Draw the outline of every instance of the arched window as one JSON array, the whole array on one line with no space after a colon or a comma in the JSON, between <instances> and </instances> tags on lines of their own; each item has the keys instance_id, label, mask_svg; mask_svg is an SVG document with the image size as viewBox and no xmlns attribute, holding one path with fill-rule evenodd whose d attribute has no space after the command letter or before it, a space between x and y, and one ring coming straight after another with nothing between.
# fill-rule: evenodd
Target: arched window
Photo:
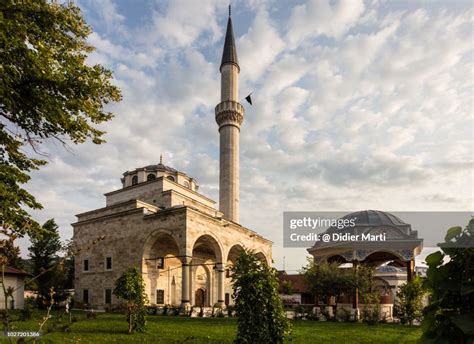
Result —
<instances>
[{"instance_id":1,"label":"arched window","mask_svg":"<svg viewBox=\"0 0 474 344\"><path fill-rule=\"evenodd\" d=\"M188 181L184 181L184 183L183 183L185 187L190 188L190 183Z\"/></svg>"},{"instance_id":2,"label":"arched window","mask_svg":"<svg viewBox=\"0 0 474 344\"><path fill-rule=\"evenodd\" d=\"M136 175L132 177L132 185L134 185L138 184L138 175L137 177Z\"/></svg>"},{"instance_id":3,"label":"arched window","mask_svg":"<svg viewBox=\"0 0 474 344\"><path fill-rule=\"evenodd\" d=\"M168 179L172 181L175 182L175 178L172 176L167 176L167 180Z\"/></svg>"},{"instance_id":4,"label":"arched window","mask_svg":"<svg viewBox=\"0 0 474 344\"><path fill-rule=\"evenodd\" d=\"M148 174L147 177L147 181L150 181L156 179L156 176L153 174Z\"/></svg>"}]
</instances>

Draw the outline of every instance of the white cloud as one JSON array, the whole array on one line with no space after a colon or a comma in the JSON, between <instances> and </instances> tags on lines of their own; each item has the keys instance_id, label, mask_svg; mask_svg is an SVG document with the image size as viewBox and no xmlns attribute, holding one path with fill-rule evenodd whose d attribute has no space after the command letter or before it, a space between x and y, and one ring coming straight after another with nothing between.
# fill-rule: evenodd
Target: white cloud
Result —
<instances>
[{"instance_id":1,"label":"white cloud","mask_svg":"<svg viewBox=\"0 0 474 344\"><path fill-rule=\"evenodd\" d=\"M304 40L309 38L313 38L318 35L324 35L337 38L347 32L357 21L364 11L364 4L362 0L344 1L338 1L333 4L328 0L311 0L306 3L301 5L295 6L292 10L288 25L288 29L287 40L295 46L299 44Z\"/></svg>"}]
</instances>

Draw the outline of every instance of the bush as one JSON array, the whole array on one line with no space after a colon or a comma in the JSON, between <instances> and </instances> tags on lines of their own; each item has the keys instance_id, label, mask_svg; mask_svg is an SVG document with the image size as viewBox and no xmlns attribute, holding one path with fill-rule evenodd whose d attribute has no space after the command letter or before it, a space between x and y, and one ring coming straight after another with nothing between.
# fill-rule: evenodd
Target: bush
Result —
<instances>
[{"instance_id":1,"label":"bush","mask_svg":"<svg viewBox=\"0 0 474 344\"><path fill-rule=\"evenodd\" d=\"M422 311L423 307L422 303L422 299L425 293L425 290L423 286L423 283L420 277L415 277L415 279L400 286L397 292L397 300L394 306L394 316L400 319L400 323L412 325L415 320L421 320L422 316Z\"/></svg>"},{"instance_id":2,"label":"bush","mask_svg":"<svg viewBox=\"0 0 474 344\"><path fill-rule=\"evenodd\" d=\"M271 268L266 262L263 262L257 258L253 251L249 250L243 250L240 254L235 264L232 269L233 297L235 301L235 307L238 319L237 337L235 342L244 344L251 343L263 343L267 344L283 343L284 338L290 333L291 326L285 314L281 300L278 293L278 281L275 269Z\"/></svg>"},{"instance_id":3,"label":"bush","mask_svg":"<svg viewBox=\"0 0 474 344\"><path fill-rule=\"evenodd\" d=\"M378 323L380 319L381 310L380 307L380 295L376 292L370 292L365 294L364 295L364 307L362 313L363 321L370 325L374 325Z\"/></svg>"},{"instance_id":4,"label":"bush","mask_svg":"<svg viewBox=\"0 0 474 344\"><path fill-rule=\"evenodd\" d=\"M25 321L31 319L34 313L34 308L29 302L25 302L24 308L20 310L20 317L19 317L21 321Z\"/></svg>"},{"instance_id":5,"label":"bush","mask_svg":"<svg viewBox=\"0 0 474 344\"><path fill-rule=\"evenodd\" d=\"M137 268L130 268L118 278L115 285L114 294L125 302L127 310L128 334L132 333L135 331L140 332L144 332L146 327L146 309L147 297L145 293L144 281L140 273Z\"/></svg>"}]
</instances>

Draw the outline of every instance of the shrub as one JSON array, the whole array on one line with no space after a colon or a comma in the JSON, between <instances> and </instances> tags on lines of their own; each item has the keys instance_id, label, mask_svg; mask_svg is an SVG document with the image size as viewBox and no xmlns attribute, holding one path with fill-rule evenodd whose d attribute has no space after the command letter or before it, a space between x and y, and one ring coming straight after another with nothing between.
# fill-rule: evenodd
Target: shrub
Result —
<instances>
[{"instance_id":1,"label":"shrub","mask_svg":"<svg viewBox=\"0 0 474 344\"><path fill-rule=\"evenodd\" d=\"M132 333L135 331L140 332L144 332L146 327L146 309L147 297L145 293L144 281L137 268L130 268L118 278L115 285L114 294L125 302L127 310L128 333Z\"/></svg>"},{"instance_id":2,"label":"shrub","mask_svg":"<svg viewBox=\"0 0 474 344\"><path fill-rule=\"evenodd\" d=\"M19 317L21 321L25 321L31 319L34 313L34 307L29 302L25 302L24 308L20 310L20 315Z\"/></svg>"},{"instance_id":3,"label":"shrub","mask_svg":"<svg viewBox=\"0 0 474 344\"><path fill-rule=\"evenodd\" d=\"M380 306L380 295L376 292L369 292L364 294L364 307L362 313L363 321L370 325L374 325L378 323L380 319L380 315L381 311Z\"/></svg>"},{"instance_id":4,"label":"shrub","mask_svg":"<svg viewBox=\"0 0 474 344\"><path fill-rule=\"evenodd\" d=\"M397 300L394 306L394 316L399 317L401 324L408 324L412 325L415 320L421 320L423 307L422 303L422 299L425 293L425 290L423 286L423 283L420 277L415 277L413 280L402 285L397 292Z\"/></svg>"},{"instance_id":5,"label":"shrub","mask_svg":"<svg viewBox=\"0 0 474 344\"><path fill-rule=\"evenodd\" d=\"M235 264L232 269L233 297L235 301L235 307L238 319L238 323L236 343L266 343L270 344L279 343L283 343L284 338L289 334L291 327L284 311L282 303L278 293L278 281L275 269L272 268L257 258L253 251L249 250L243 250L240 254Z\"/></svg>"}]
</instances>

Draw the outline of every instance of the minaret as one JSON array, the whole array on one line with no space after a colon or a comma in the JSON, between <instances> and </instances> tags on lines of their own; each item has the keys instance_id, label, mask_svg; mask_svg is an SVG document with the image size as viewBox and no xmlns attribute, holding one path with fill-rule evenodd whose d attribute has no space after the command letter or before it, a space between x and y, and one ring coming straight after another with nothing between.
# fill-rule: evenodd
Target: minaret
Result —
<instances>
[{"instance_id":1,"label":"minaret","mask_svg":"<svg viewBox=\"0 0 474 344\"><path fill-rule=\"evenodd\" d=\"M237 54L233 32L230 8L229 5L229 15L221 64L220 66L221 80L221 102L216 106L215 111L216 121L219 126L220 140L220 165L219 188L219 210L224 214L224 218L239 223L239 143L240 127L244 118L244 108L238 101L238 81L240 69L238 62Z\"/></svg>"}]
</instances>

